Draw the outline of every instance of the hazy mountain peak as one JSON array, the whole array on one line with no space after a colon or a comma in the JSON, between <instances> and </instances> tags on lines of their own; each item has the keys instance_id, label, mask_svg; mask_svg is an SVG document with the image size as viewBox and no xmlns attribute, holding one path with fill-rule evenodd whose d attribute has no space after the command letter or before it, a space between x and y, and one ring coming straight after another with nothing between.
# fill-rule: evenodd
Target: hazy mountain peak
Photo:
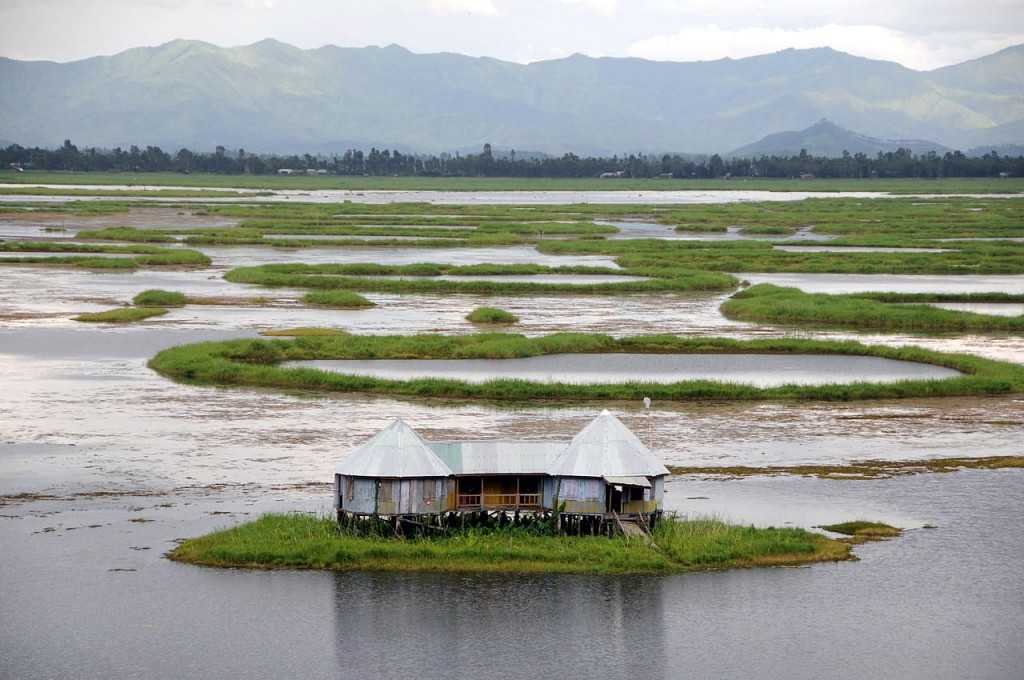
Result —
<instances>
[{"instance_id":1,"label":"hazy mountain peak","mask_svg":"<svg viewBox=\"0 0 1024 680\"><path fill-rule=\"evenodd\" d=\"M843 152L868 154L873 156L879 152L892 152L904 147L916 153L926 153L930 151L945 152L948 148L940 144L923 140L898 139L894 140L876 138L851 131L823 118L803 130L774 133L766 136L757 142L736 149L729 155L738 157L785 156L798 155L803 149L812 155L835 157L841 156Z\"/></svg>"},{"instance_id":2,"label":"hazy mountain peak","mask_svg":"<svg viewBox=\"0 0 1024 680\"><path fill-rule=\"evenodd\" d=\"M397 44L363 48L324 47L307 51L269 38L243 47L223 48L201 41L181 40L101 58L69 63L0 61L0 137L27 144L54 145L69 137L81 145L153 144L210 149L217 145L281 151L335 149L340 139L355 146L378 145L431 152L492 144L496 148L522 148L552 153L612 153L642 151L720 152L783 130L839 140L853 128L876 140L934 139L949 147L1024 142L1024 47L1012 48L981 59L925 74L892 63L860 58L828 48L794 49L743 59L683 63L607 57L596 59L579 53L560 59L523 64L454 54L416 54Z\"/></svg>"}]
</instances>

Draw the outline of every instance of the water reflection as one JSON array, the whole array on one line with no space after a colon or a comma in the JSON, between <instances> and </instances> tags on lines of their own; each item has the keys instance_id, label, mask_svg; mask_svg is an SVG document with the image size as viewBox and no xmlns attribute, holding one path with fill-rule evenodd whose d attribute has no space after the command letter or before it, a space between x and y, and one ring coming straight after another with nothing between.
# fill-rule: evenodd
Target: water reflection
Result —
<instances>
[{"instance_id":1,"label":"water reflection","mask_svg":"<svg viewBox=\"0 0 1024 680\"><path fill-rule=\"evenodd\" d=\"M338 665L354 677L407 678L423 677L538 678L573 678L593 675L605 678L659 678L672 676L667 665L665 616L667 579L654 577L509 576L341 573L334 577L335 649Z\"/></svg>"}]
</instances>

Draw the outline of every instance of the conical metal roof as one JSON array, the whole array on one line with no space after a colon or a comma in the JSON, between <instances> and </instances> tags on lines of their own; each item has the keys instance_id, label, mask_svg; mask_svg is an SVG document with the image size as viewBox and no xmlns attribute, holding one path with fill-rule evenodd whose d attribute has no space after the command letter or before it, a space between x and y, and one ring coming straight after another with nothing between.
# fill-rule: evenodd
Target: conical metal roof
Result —
<instances>
[{"instance_id":1,"label":"conical metal roof","mask_svg":"<svg viewBox=\"0 0 1024 680\"><path fill-rule=\"evenodd\" d=\"M594 477L598 478L640 476L658 476L670 474L661 462L630 430L606 409L574 437L566 449L555 459L549 470L549 475L569 477Z\"/></svg>"},{"instance_id":2,"label":"conical metal roof","mask_svg":"<svg viewBox=\"0 0 1024 680\"><path fill-rule=\"evenodd\" d=\"M453 475L451 470L410 426L400 419L396 420L368 441L350 452L336 467L335 472L342 475L360 477L376 477L380 478L395 477L407 478L446 477Z\"/></svg>"}]
</instances>

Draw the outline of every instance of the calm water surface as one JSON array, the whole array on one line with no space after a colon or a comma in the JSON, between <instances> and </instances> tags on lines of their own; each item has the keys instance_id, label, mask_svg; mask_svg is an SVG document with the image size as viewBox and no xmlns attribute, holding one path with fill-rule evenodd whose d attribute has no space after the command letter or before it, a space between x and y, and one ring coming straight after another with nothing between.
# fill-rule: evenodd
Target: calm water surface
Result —
<instances>
[{"instance_id":1,"label":"calm water surface","mask_svg":"<svg viewBox=\"0 0 1024 680\"><path fill-rule=\"evenodd\" d=\"M1016 303L992 303L966 302L958 303L955 302L951 303L929 303L933 306L949 310L971 312L981 314L1001 316L1018 316L1024 314L1024 304Z\"/></svg>"},{"instance_id":2,"label":"calm water surface","mask_svg":"<svg viewBox=\"0 0 1024 680\"><path fill-rule=\"evenodd\" d=\"M501 378L545 382L553 381L580 384L595 384L641 382L670 383L688 380L712 380L769 387L791 384L811 385L816 384L861 382L890 382L915 379L937 379L961 375L956 371L926 364L862 356L747 354L562 354L511 359L417 360L320 360L291 362L286 365L316 368L347 374L371 376L388 379L446 378L478 383Z\"/></svg>"},{"instance_id":3,"label":"calm water surface","mask_svg":"<svg viewBox=\"0 0 1024 680\"><path fill-rule=\"evenodd\" d=\"M766 283L800 288L806 292L827 293L870 292L924 292L947 293L998 292L1024 294L1024 275L925 275L794 273L740 273L734 275L755 284Z\"/></svg>"},{"instance_id":4,"label":"calm water surface","mask_svg":"<svg viewBox=\"0 0 1024 680\"><path fill-rule=\"evenodd\" d=\"M0 593L6 623L0 630L1 678L179 678L183 677L324 678L579 677L580 668L598 667L605 678L775 678L1009 679L1024 665L1024 580L1018 567L1024 535L1015 509L1024 504L1024 473L965 472L866 482L782 478L720 482L674 479L665 496L670 506L698 514L728 506L730 516L747 522L799 525L867 516L911 528L901 539L856 548L861 561L796 569L769 569L654 577L490 576L296 572L220 571L170 563L160 556L179 536L195 535L273 509L323 509L328 493L266 490L217 492L182 489L172 496L85 498L5 505L0 531L6 559L0 561Z\"/></svg>"}]
</instances>

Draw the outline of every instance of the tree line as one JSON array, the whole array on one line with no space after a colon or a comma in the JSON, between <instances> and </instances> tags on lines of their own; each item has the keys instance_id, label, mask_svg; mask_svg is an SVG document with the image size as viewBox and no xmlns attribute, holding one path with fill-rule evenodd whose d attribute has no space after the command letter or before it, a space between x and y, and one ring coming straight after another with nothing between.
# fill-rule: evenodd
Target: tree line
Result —
<instances>
[{"instance_id":1,"label":"tree line","mask_svg":"<svg viewBox=\"0 0 1024 680\"><path fill-rule=\"evenodd\" d=\"M870 155L844 152L840 157L818 157L804 151L792 156L763 156L755 158L729 158L718 155L702 156L632 154L607 157L582 157L569 152L559 157L516 157L515 151L496 155L488 143L479 154L404 154L397 150L371 148L369 152L352 148L341 154L253 154L241 149L230 151L219 145L213 152L200 152L182 148L172 155L156 146L103 149L92 147L80 149L68 139L60 148L23 147L16 144L0 149L0 167L58 171L101 172L105 171L240 174L265 175L286 171L363 176L556 177L596 177L605 174L635 178L669 177L678 178L705 178L742 177L787 178L805 176L828 178L912 178L1024 176L1024 156L999 155L996 151L980 156L968 156L960 152L914 154L908 149Z\"/></svg>"}]
</instances>

